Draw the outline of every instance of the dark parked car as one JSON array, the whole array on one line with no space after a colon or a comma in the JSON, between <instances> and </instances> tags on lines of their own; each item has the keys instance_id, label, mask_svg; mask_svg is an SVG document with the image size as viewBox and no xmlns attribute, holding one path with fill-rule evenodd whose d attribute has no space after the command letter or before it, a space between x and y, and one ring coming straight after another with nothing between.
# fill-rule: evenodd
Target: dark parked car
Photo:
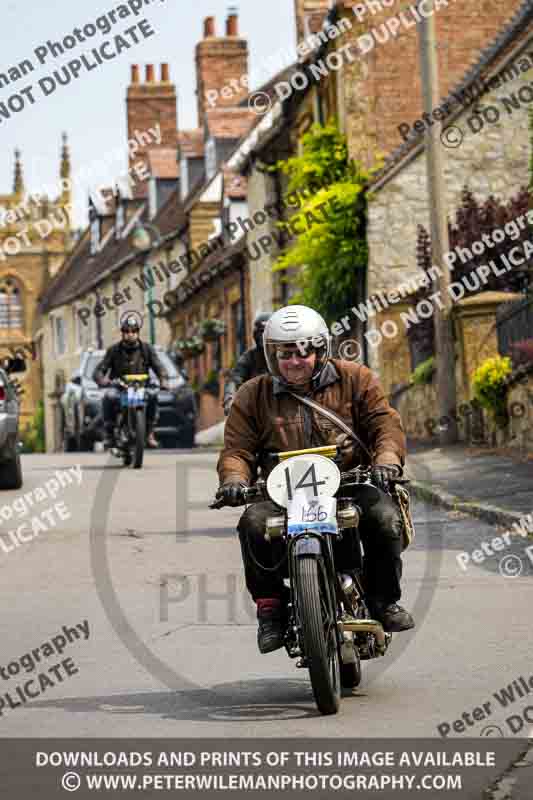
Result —
<instances>
[{"instance_id":1,"label":"dark parked car","mask_svg":"<svg viewBox=\"0 0 533 800\"><path fill-rule=\"evenodd\" d=\"M66 386L60 402L63 410L63 442L66 451L83 450L92 449L94 442L104 440L102 409L102 402L104 391L92 379L95 370L105 354L105 350L90 350L82 353L80 366ZM194 393L165 351L157 345L155 349L169 376L169 391L158 390L158 418L154 431L162 446L190 448L194 446L197 412ZM152 382L158 383L156 376L152 375Z\"/></svg>"},{"instance_id":2,"label":"dark parked car","mask_svg":"<svg viewBox=\"0 0 533 800\"><path fill-rule=\"evenodd\" d=\"M82 353L80 367L72 376L66 387L60 401L62 409L62 434L64 450L70 452L92 449L94 442L102 439L103 435L101 409L103 392L92 379L93 371L104 356L104 351L89 350Z\"/></svg>"},{"instance_id":3,"label":"dark parked car","mask_svg":"<svg viewBox=\"0 0 533 800\"><path fill-rule=\"evenodd\" d=\"M20 358L8 358L0 363L0 489L13 490L21 488L23 481L21 462L19 448L19 437L18 432L20 408L18 396L14 386L10 379L10 374L25 371L26 366L24 360Z\"/></svg>"}]
</instances>

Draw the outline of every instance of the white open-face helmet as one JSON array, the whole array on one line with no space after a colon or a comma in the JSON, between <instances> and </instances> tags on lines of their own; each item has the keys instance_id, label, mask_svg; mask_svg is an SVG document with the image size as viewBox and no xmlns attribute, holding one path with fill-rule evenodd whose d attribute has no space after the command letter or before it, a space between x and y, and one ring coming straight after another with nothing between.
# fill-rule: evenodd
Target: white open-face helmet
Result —
<instances>
[{"instance_id":1,"label":"white open-face helmet","mask_svg":"<svg viewBox=\"0 0 533 800\"><path fill-rule=\"evenodd\" d=\"M300 354L305 355L315 351L317 357L312 377L313 381L318 377L324 368L330 356L331 341L329 331L325 321L316 311L305 306L297 305L292 305L280 309L272 314L266 325L263 335L263 344L265 357L270 374L282 382L286 383L279 370L278 353L289 347L296 348Z\"/></svg>"}]
</instances>

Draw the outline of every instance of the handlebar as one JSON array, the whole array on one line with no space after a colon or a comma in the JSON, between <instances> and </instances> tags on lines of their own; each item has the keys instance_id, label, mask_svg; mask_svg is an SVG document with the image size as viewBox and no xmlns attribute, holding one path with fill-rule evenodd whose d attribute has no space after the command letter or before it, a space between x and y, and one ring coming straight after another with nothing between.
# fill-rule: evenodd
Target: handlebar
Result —
<instances>
[{"instance_id":1,"label":"handlebar","mask_svg":"<svg viewBox=\"0 0 533 800\"><path fill-rule=\"evenodd\" d=\"M124 381L120 379L114 379L108 384L103 386L106 388L111 388L126 389L133 384ZM158 389L159 385L155 383L151 382L147 382L143 384L143 388L150 389Z\"/></svg>"},{"instance_id":2,"label":"handlebar","mask_svg":"<svg viewBox=\"0 0 533 800\"><path fill-rule=\"evenodd\" d=\"M357 467L349 471L341 473L341 486L349 486L371 484L371 477L372 467ZM238 507L266 497L266 481L259 479L255 485L251 487L247 487L242 490L242 497L243 501L237 506L228 506L229 507ZM227 505L222 497L214 500L208 507L211 509L221 509ZM397 483L402 485L410 483L410 479L400 477L392 480L391 483Z\"/></svg>"},{"instance_id":3,"label":"handlebar","mask_svg":"<svg viewBox=\"0 0 533 800\"><path fill-rule=\"evenodd\" d=\"M238 507L249 503L264 496L265 482L260 480L252 487L247 487L242 490L243 502L238 505L240 506L227 506L230 507ZM219 498L214 500L209 506L210 509L219 509L226 506L226 504L223 498Z\"/></svg>"}]
</instances>

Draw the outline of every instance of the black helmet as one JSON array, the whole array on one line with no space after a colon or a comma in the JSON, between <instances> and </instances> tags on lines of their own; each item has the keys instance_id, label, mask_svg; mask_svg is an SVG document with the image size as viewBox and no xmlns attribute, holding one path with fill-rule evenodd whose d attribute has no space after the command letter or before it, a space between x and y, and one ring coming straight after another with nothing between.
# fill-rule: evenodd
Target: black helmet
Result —
<instances>
[{"instance_id":1,"label":"black helmet","mask_svg":"<svg viewBox=\"0 0 533 800\"><path fill-rule=\"evenodd\" d=\"M263 311L259 311L254 318L253 337L259 350L262 349L263 343L263 333L266 325L268 321L272 315L272 312Z\"/></svg>"},{"instance_id":2,"label":"black helmet","mask_svg":"<svg viewBox=\"0 0 533 800\"><path fill-rule=\"evenodd\" d=\"M124 317L121 323L121 332L140 332L140 327L138 319L134 315Z\"/></svg>"}]
</instances>

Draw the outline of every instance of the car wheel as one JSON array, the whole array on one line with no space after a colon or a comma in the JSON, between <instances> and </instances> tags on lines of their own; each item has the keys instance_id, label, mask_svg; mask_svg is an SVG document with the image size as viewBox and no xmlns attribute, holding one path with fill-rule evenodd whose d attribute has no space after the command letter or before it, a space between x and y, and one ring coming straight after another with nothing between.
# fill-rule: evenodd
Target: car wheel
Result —
<instances>
[{"instance_id":1,"label":"car wheel","mask_svg":"<svg viewBox=\"0 0 533 800\"><path fill-rule=\"evenodd\" d=\"M66 431L63 425L62 432L62 442L63 452L67 453L76 452L76 441L75 437L71 435Z\"/></svg>"},{"instance_id":2,"label":"car wheel","mask_svg":"<svg viewBox=\"0 0 533 800\"><path fill-rule=\"evenodd\" d=\"M0 489L11 490L20 489L23 483L22 469L20 455L17 451L17 453L13 460L1 465L0 466Z\"/></svg>"},{"instance_id":3,"label":"car wheel","mask_svg":"<svg viewBox=\"0 0 533 800\"><path fill-rule=\"evenodd\" d=\"M156 435L159 442L160 449L173 449L178 446L177 442L177 438L173 436L158 436Z\"/></svg>"},{"instance_id":4,"label":"car wheel","mask_svg":"<svg viewBox=\"0 0 533 800\"><path fill-rule=\"evenodd\" d=\"M92 443L85 434L81 431L81 427L78 418L76 420L75 447L77 452L81 452L89 450L92 450Z\"/></svg>"},{"instance_id":5,"label":"car wheel","mask_svg":"<svg viewBox=\"0 0 533 800\"><path fill-rule=\"evenodd\" d=\"M177 447L184 449L191 449L195 447L195 425L193 421L190 421L185 423L179 435L177 443Z\"/></svg>"},{"instance_id":6,"label":"car wheel","mask_svg":"<svg viewBox=\"0 0 533 800\"><path fill-rule=\"evenodd\" d=\"M86 434L81 434L80 439L80 451L93 451L94 447L94 443L92 438L91 438Z\"/></svg>"}]
</instances>

